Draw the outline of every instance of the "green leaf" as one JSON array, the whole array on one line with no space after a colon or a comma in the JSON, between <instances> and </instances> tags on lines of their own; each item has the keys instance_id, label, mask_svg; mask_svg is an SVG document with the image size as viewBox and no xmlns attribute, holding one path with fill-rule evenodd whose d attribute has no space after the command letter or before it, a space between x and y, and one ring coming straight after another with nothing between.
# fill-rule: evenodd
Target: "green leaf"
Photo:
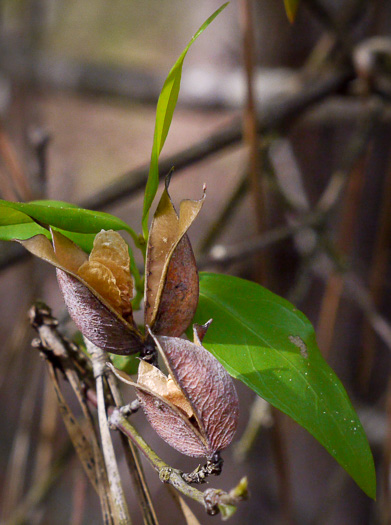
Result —
<instances>
[{"instance_id":1,"label":"green leaf","mask_svg":"<svg viewBox=\"0 0 391 525\"><path fill-rule=\"evenodd\" d=\"M159 182L158 159L165 142L171 123L178 97L180 86L183 63L190 46L228 4L227 2L218 9L205 21L192 38L180 56L167 77L162 89L157 105L154 136L151 157L149 173L145 191L143 208L142 225L143 233L146 240L148 235L148 221L149 211L157 191Z\"/></svg>"},{"instance_id":2,"label":"green leaf","mask_svg":"<svg viewBox=\"0 0 391 525\"><path fill-rule=\"evenodd\" d=\"M61 202L51 201L41 201L29 203L23 203L0 200L0 206L5 206L24 213L39 222L53 226L62 230L80 233L98 233L103 229L124 230L129 232L132 236L137 237L134 231L122 220L114 216L104 212L93 211L81 208Z\"/></svg>"},{"instance_id":3,"label":"green leaf","mask_svg":"<svg viewBox=\"0 0 391 525\"><path fill-rule=\"evenodd\" d=\"M127 356L123 356L114 354L110 354L110 358L112 363L113 363L114 367L124 372L129 375L133 375L137 373L139 364L139 360L136 355Z\"/></svg>"},{"instance_id":4,"label":"green leaf","mask_svg":"<svg viewBox=\"0 0 391 525\"><path fill-rule=\"evenodd\" d=\"M136 246L139 246L139 239L135 232L122 220L108 213L93 211L60 201L38 201L27 203L23 203L0 200L0 240L7 240L18 239L22 240L30 238L39 233L43 233L50 239L49 232L34 221L54 227L81 247L85 252L91 252L94 235L104 229L125 230L132 236ZM136 264L132 250L129 247L130 261L130 267L138 293L141 294L143 290L142 280Z\"/></svg>"},{"instance_id":5,"label":"green leaf","mask_svg":"<svg viewBox=\"0 0 391 525\"><path fill-rule=\"evenodd\" d=\"M287 16L291 24L294 22L296 16L299 3L299 0L284 0L284 3Z\"/></svg>"},{"instance_id":6,"label":"green leaf","mask_svg":"<svg viewBox=\"0 0 391 525\"><path fill-rule=\"evenodd\" d=\"M32 220L28 215L7 207L0 206L0 240L9 241L14 239L23 240L30 238L38 234L44 234L50 238L49 232Z\"/></svg>"},{"instance_id":7,"label":"green leaf","mask_svg":"<svg viewBox=\"0 0 391 525\"><path fill-rule=\"evenodd\" d=\"M376 480L372 455L363 428L342 384L323 358L317 345L313 327L306 317L288 302L255 283L234 277L203 272L200 276L200 299L194 322L202 324L214 318L202 344L214 354L232 376L240 380L273 405L291 417L310 432L330 453L370 497L375 498Z\"/></svg>"}]
</instances>

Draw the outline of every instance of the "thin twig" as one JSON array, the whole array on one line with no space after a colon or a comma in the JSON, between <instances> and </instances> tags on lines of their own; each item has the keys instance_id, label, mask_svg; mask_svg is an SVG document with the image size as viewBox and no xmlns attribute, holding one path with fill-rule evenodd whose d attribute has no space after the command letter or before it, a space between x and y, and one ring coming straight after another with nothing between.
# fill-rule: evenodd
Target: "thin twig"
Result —
<instances>
[{"instance_id":1,"label":"thin twig","mask_svg":"<svg viewBox=\"0 0 391 525\"><path fill-rule=\"evenodd\" d=\"M138 451L131 440L127 439L121 432L121 439L127 464L135 487L138 502L142 511L144 523L146 525L158 525L158 520L155 512L147 483L144 474ZM117 381L113 373L107 370L107 381L116 407L120 407L124 405L121 393L118 387Z\"/></svg>"},{"instance_id":2,"label":"thin twig","mask_svg":"<svg viewBox=\"0 0 391 525\"><path fill-rule=\"evenodd\" d=\"M199 250L200 254L205 254L213 245L228 223L230 219L232 219L234 212L246 194L248 189L248 175L246 174L241 177L238 183L235 187L232 193L227 200L223 208L217 218L213 221L208 230L200 245Z\"/></svg>"},{"instance_id":3,"label":"thin twig","mask_svg":"<svg viewBox=\"0 0 391 525\"><path fill-rule=\"evenodd\" d=\"M337 243L337 248L345 257L349 257L353 244L354 236L362 195L367 164L369 157L368 151L364 158L359 158L357 163L350 176L343 205L343 215L340 222ZM328 356L331 350L337 315L343 288L343 274L335 272L329 277L323 297L320 312L317 333L320 347L324 356Z\"/></svg>"},{"instance_id":4,"label":"thin twig","mask_svg":"<svg viewBox=\"0 0 391 525\"><path fill-rule=\"evenodd\" d=\"M20 409L18 425L15 434L7 468L6 476L7 482L4 487L2 510L2 519L7 519L13 509L22 496L25 478L26 476L31 443L32 428L34 420L31 416L34 410L37 398L37 393L40 382L40 374L37 366L33 366L30 370L29 380L23 393L23 398Z\"/></svg>"},{"instance_id":5,"label":"thin twig","mask_svg":"<svg viewBox=\"0 0 391 525\"><path fill-rule=\"evenodd\" d=\"M257 128L257 120L253 81L254 77L254 48L253 5L252 0L242 0L239 4L243 39L243 54L246 83L246 104L243 116L243 139L248 149L249 183L253 204L253 208L256 224L257 233L262 233L266 228L266 214L264 188L262 183L261 172L260 146ZM261 253L257 256L255 273L256 272L258 282L266 284L267 279L267 267L266 263L267 259L265 253Z\"/></svg>"},{"instance_id":6,"label":"thin twig","mask_svg":"<svg viewBox=\"0 0 391 525\"><path fill-rule=\"evenodd\" d=\"M78 469L74 471L74 481L72 499L72 510L69 522L69 525L82 525L84 513L86 505L87 483L87 479L84 474L82 470Z\"/></svg>"},{"instance_id":7,"label":"thin twig","mask_svg":"<svg viewBox=\"0 0 391 525\"><path fill-rule=\"evenodd\" d=\"M32 478L32 484L43 474L41 473L50 468L50 466L54 452L55 437L57 425L57 414L58 410L57 403L50 380L47 375L45 376L40 426L38 436L39 438L36 453L34 472Z\"/></svg>"},{"instance_id":8,"label":"thin twig","mask_svg":"<svg viewBox=\"0 0 391 525\"><path fill-rule=\"evenodd\" d=\"M15 150L12 143L0 119L0 158L2 158L9 171L14 187L17 192L19 198L23 200L30 200L33 198L33 194L30 188L23 170L19 161Z\"/></svg>"},{"instance_id":9,"label":"thin twig","mask_svg":"<svg viewBox=\"0 0 391 525\"><path fill-rule=\"evenodd\" d=\"M106 363L108 358L106 353L101 349L85 338L87 349L91 357L93 367L93 371L96 382L97 405L101 442L112 499L114 504L112 509L116 512L118 519L118 525L131 525L131 521L122 485L117 463L113 444L111 439L109 427L107 419L105 403L104 378Z\"/></svg>"}]
</instances>

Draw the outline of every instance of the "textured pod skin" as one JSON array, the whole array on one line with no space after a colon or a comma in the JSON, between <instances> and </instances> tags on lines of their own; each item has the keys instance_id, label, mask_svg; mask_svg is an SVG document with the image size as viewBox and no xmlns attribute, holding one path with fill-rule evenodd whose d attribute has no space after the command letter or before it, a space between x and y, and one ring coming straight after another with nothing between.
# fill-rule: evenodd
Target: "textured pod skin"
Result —
<instances>
[{"instance_id":1,"label":"textured pod skin","mask_svg":"<svg viewBox=\"0 0 391 525\"><path fill-rule=\"evenodd\" d=\"M187 235L185 235L178 244L172 256L168 268L164 288L160 300L159 306L154 325L154 333L159 334L169 334L174 337L180 336L189 325L195 313L198 304L199 288L199 281L195 258Z\"/></svg>"},{"instance_id":2,"label":"textured pod skin","mask_svg":"<svg viewBox=\"0 0 391 525\"><path fill-rule=\"evenodd\" d=\"M204 444L202 436L195 426L186 418L184 414L170 403L152 393L138 387L137 394L145 414L149 422L153 428L162 439L172 447L183 454L194 457L208 457L209 453L208 447Z\"/></svg>"},{"instance_id":3,"label":"textured pod skin","mask_svg":"<svg viewBox=\"0 0 391 525\"><path fill-rule=\"evenodd\" d=\"M143 342L140 335L136 332L132 330L123 322L99 299L89 290L86 285L75 277L57 268L56 270L58 282L65 302L71 317L82 334L93 343L99 347L109 352L121 355L128 355L140 351L143 347Z\"/></svg>"},{"instance_id":4,"label":"textured pod skin","mask_svg":"<svg viewBox=\"0 0 391 525\"><path fill-rule=\"evenodd\" d=\"M232 379L224 368L213 355L201 346L182 339L162 336L154 338L165 361L170 374L193 409L194 417L189 420L184 413L150 390L142 388L138 384L137 392L147 418L155 430L164 440L181 453L192 456L212 458L214 453L227 447L232 440L238 424L239 406L237 394Z\"/></svg>"}]
</instances>

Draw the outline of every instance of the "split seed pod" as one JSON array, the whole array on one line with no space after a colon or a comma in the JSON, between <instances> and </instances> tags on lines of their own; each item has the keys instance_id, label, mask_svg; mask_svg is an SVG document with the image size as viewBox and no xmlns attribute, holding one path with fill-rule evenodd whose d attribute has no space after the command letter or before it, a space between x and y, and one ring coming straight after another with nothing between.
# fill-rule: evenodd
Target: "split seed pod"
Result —
<instances>
[{"instance_id":1,"label":"split seed pod","mask_svg":"<svg viewBox=\"0 0 391 525\"><path fill-rule=\"evenodd\" d=\"M92 343L109 352L124 355L128 355L142 350L144 344L143 337L134 326L130 300L132 295L133 283L129 270L129 258L127 244L117 232L111 230L98 233L94 241L94 248L89 256L75 244L59 232L52 231L53 246L43 234L20 242L28 251L56 267L57 279L70 315L78 328Z\"/></svg>"},{"instance_id":2,"label":"split seed pod","mask_svg":"<svg viewBox=\"0 0 391 525\"><path fill-rule=\"evenodd\" d=\"M118 377L123 381L134 386L147 418L154 429L164 441L180 452L190 456L212 458L216 452L227 447L231 442L237 427L238 419L238 398L232 379L222 365L203 346L195 333L195 343L178 338L162 336L155 337L151 334L163 359L169 375L167 377L159 370L148 363L141 362L137 383L132 382L127 375L111 367Z\"/></svg>"},{"instance_id":3,"label":"split seed pod","mask_svg":"<svg viewBox=\"0 0 391 525\"><path fill-rule=\"evenodd\" d=\"M168 190L170 180L167 176L164 190L153 219L149 234L147 251L145 291L145 325L150 327L154 334L161 335L180 336L185 332L194 316L198 304L199 288L199 279L194 255L190 242L186 233L201 209L205 198L205 187L203 197L199 200L184 200L180 203L179 218L176 212L169 195Z\"/></svg>"}]
</instances>

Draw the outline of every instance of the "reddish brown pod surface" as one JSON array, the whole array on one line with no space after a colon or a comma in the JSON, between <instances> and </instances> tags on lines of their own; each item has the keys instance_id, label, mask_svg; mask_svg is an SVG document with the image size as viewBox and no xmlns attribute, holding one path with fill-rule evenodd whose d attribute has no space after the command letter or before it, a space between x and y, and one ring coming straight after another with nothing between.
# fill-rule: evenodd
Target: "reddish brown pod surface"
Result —
<instances>
[{"instance_id":1,"label":"reddish brown pod surface","mask_svg":"<svg viewBox=\"0 0 391 525\"><path fill-rule=\"evenodd\" d=\"M169 373L166 377L161 371L149 364L141 363L137 383L132 382L123 373L116 371L117 376L136 387L137 393L147 418L155 430L167 443L180 452L190 456L212 458L215 453L227 447L232 440L237 427L239 410L238 398L232 379L222 365L199 342L193 343L183 339L163 336L153 337Z\"/></svg>"}]
</instances>

